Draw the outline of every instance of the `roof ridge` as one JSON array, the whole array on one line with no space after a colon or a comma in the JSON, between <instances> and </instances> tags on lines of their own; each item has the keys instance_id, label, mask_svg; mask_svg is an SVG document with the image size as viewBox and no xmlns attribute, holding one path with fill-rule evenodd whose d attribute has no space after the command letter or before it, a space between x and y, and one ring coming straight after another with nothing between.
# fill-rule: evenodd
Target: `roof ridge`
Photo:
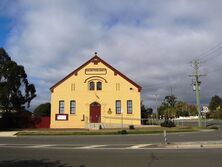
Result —
<instances>
[{"instance_id":1,"label":"roof ridge","mask_svg":"<svg viewBox=\"0 0 222 167\"><path fill-rule=\"evenodd\" d=\"M112 70L114 71L114 75L119 75L125 79L136 87L137 87L139 92L140 92L142 88L136 83L123 74L115 68L113 67L97 55L97 52L95 52L95 55L90 59L76 69L70 73L62 79L55 84L50 88L51 92L53 92L53 89L63 82L71 76L74 75L78 76L76 75L78 75L78 71L80 70L87 65L92 62L95 64L99 64L97 63L101 62L106 66Z\"/></svg>"}]
</instances>

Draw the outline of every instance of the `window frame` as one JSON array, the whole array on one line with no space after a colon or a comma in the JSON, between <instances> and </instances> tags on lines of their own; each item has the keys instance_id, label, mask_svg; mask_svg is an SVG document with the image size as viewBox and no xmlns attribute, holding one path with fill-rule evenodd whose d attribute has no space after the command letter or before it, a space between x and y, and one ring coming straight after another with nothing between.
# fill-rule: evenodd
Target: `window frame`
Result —
<instances>
[{"instance_id":1,"label":"window frame","mask_svg":"<svg viewBox=\"0 0 222 167\"><path fill-rule=\"evenodd\" d=\"M127 114L132 114L133 112L133 101L131 100L127 100Z\"/></svg>"},{"instance_id":2,"label":"window frame","mask_svg":"<svg viewBox=\"0 0 222 167\"><path fill-rule=\"evenodd\" d=\"M64 100L59 100L59 114L64 114L65 112L65 104Z\"/></svg>"},{"instance_id":3,"label":"window frame","mask_svg":"<svg viewBox=\"0 0 222 167\"><path fill-rule=\"evenodd\" d=\"M115 103L115 108L116 114L121 114L121 100L116 100Z\"/></svg>"},{"instance_id":4,"label":"window frame","mask_svg":"<svg viewBox=\"0 0 222 167\"><path fill-rule=\"evenodd\" d=\"M100 90L98 91L102 90L102 83L103 82L99 81L96 83L96 90ZM100 83L101 85L99 85ZM99 88L99 86L100 86L100 87Z\"/></svg>"},{"instance_id":5,"label":"window frame","mask_svg":"<svg viewBox=\"0 0 222 167\"><path fill-rule=\"evenodd\" d=\"M89 84L89 90L91 91L95 90L95 82L94 81L90 81ZM91 85L92 84L94 85Z\"/></svg>"},{"instance_id":6,"label":"window frame","mask_svg":"<svg viewBox=\"0 0 222 167\"><path fill-rule=\"evenodd\" d=\"M75 100L71 100L70 103L70 114L76 114L76 101ZM72 104L73 104L73 105L72 106Z\"/></svg>"}]
</instances>

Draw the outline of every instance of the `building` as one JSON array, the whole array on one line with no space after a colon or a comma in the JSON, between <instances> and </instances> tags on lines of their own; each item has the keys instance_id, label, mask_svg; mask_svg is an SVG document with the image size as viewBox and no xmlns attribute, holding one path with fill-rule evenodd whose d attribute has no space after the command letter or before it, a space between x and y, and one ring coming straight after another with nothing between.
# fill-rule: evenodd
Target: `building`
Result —
<instances>
[{"instance_id":1,"label":"building","mask_svg":"<svg viewBox=\"0 0 222 167\"><path fill-rule=\"evenodd\" d=\"M81 66L72 72L63 79L50 88L51 92L51 119L50 128L84 128L103 127L101 128L118 127L132 125L141 125L140 98L141 87L133 81L100 58L96 55Z\"/></svg>"}]
</instances>

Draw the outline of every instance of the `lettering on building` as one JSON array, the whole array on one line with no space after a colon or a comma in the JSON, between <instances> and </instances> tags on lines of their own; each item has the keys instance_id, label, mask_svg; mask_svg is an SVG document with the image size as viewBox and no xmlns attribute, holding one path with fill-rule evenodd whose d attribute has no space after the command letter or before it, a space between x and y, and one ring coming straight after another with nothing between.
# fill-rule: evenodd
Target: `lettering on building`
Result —
<instances>
[{"instance_id":1,"label":"lettering on building","mask_svg":"<svg viewBox=\"0 0 222 167\"><path fill-rule=\"evenodd\" d=\"M106 68L86 68L85 70L85 74L88 75L106 75L107 73L107 72Z\"/></svg>"}]
</instances>

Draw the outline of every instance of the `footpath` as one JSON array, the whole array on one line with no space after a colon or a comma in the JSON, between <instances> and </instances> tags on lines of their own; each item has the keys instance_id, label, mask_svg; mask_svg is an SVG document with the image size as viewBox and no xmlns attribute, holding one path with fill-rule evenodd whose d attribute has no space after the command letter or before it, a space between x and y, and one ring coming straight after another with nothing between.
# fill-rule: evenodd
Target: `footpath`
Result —
<instances>
[{"instance_id":1,"label":"footpath","mask_svg":"<svg viewBox=\"0 0 222 167\"><path fill-rule=\"evenodd\" d=\"M202 149L207 148L222 148L222 140L217 140L219 141L202 141L186 142L178 142L163 144L159 144L155 146L155 145L149 147L157 148L174 149L197 149L204 148Z\"/></svg>"},{"instance_id":2,"label":"footpath","mask_svg":"<svg viewBox=\"0 0 222 167\"><path fill-rule=\"evenodd\" d=\"M16 135L15 134L19 132L17 131L0 131L0 137L16 137Z\"/></svg>"}]
</instances>

